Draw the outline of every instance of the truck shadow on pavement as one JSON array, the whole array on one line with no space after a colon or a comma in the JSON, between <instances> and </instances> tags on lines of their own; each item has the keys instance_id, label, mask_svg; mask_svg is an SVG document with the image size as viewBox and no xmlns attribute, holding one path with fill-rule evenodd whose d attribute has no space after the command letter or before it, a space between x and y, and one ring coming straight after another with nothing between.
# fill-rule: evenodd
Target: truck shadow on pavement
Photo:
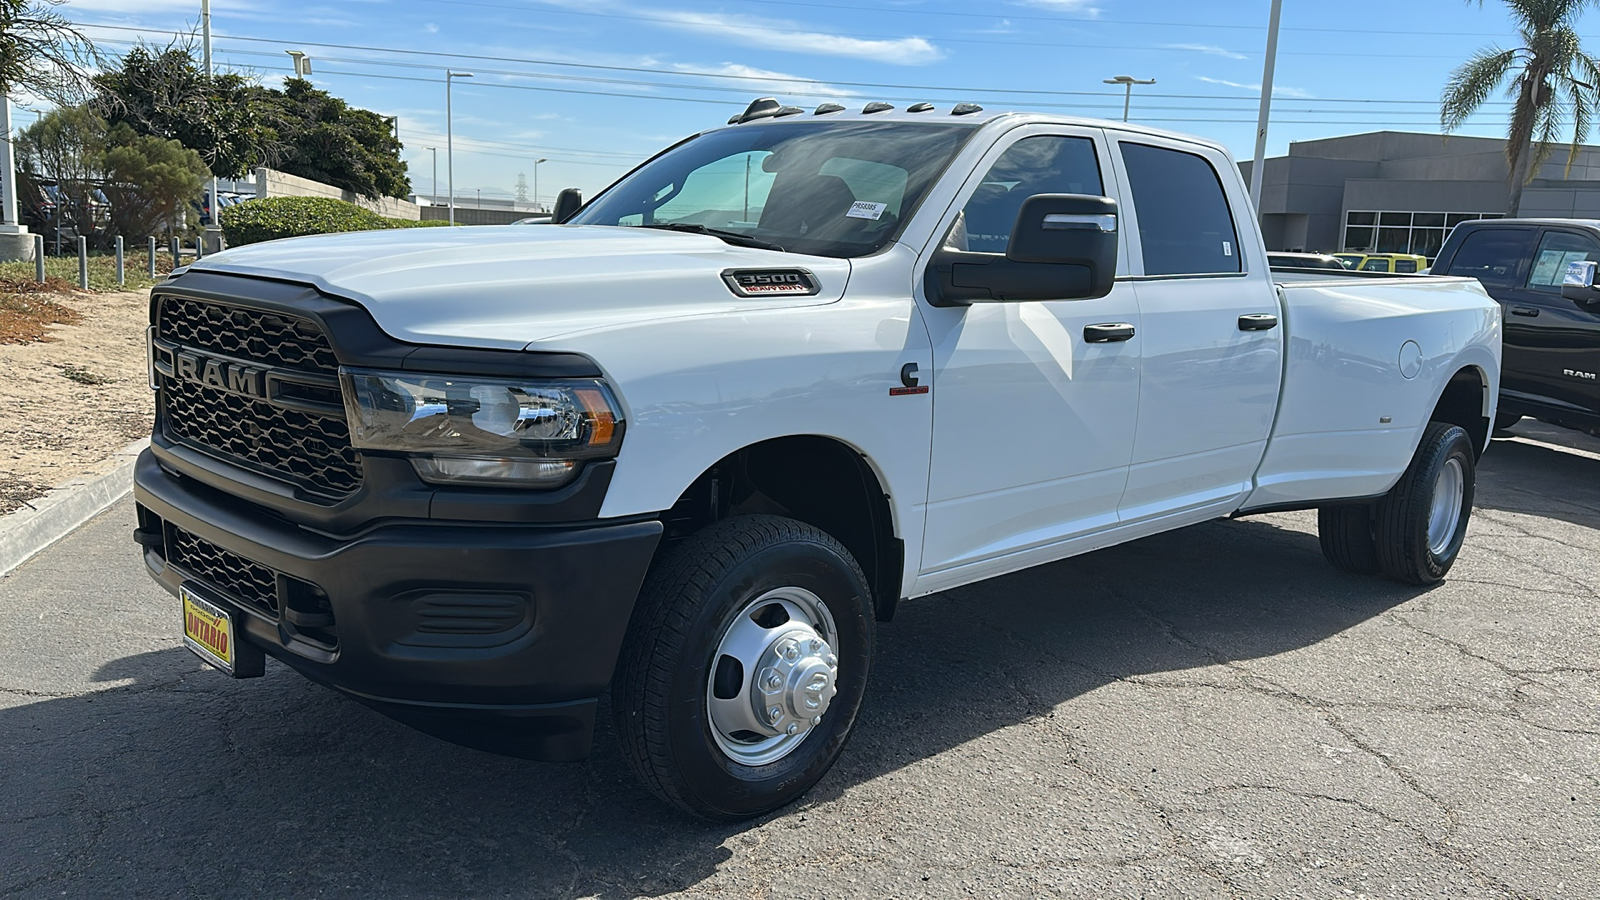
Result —
<instances>
[{"instance_id":1,"label":"truck shadow on pavement","mask_svg":"<svg viewBox=\"0 0 1600 900\"><path fill-rule=\"evenodd\" d=\"M111 661L96 674L109 688L96 694L40 700L0 696L0 896L27 894L218 896L639 896L685 889L710 878L740 843L757 841L749 823L713 826L687 819L659 804L634 783L607 724L600 727L591 759L574 765L528 763L467 750L418 734L271 663L266 678L236 683L200 666L185 649L171 648ZM1383 580L1349 577L1326 566L1311 535L1260 520L1207 524L901 605L896 621L880 627L876 672L855 735L837 767L802 804L783 811L781 827L831 818L831 801L855 787L1004 728L1051 715L1056 707L1110 682L1218 666L1308 647L1417 595Z\"/></svg>"},{"instance_id":2,"label":"truck shadow on pavement","mask_svg":"<svg viewBox=\"0 0 1600 900\"><path fill-rule=\"evenodd\" d=\"M1600 453L1600 441L1574 432L1564 436L1572 446L1568 448L1547 443L1535 444L1496 438L1480 462L1475 507L1548 517L1600 531L1600 460L1570 451L1577 448Z\"/></svg>"}]
</instances>

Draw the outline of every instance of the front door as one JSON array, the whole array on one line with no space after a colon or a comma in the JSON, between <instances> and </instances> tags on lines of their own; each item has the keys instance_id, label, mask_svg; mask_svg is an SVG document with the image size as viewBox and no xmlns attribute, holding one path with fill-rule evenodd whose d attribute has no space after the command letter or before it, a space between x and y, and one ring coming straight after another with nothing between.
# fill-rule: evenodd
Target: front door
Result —
<instances>
[{"instance_id":1,"label":"front door","mask_svg":"<svg viewBox=\"0 0 1600 900\"><path fill-rule=\"evenodd\" d=\"M1142 322L1140 396L1137 429L1128 482L1119 510L1123 523L1131 523L1190 510L1204 510L1243 498L1251 489L1275 416L1281 377L1285 327L1273 283L1253 227L1236 228L1236 218L1251 215L1238 178L1221 179L1218 172L1229 163L1223 153L1196 145L1140 135L1116 140L1132 202L1141 267L1135 286ZM1239 235L1250 235L1248 246L1241 246Z\"/></svg>"},{"instance_id":2,"label":"front door","mask_svg":"<svg viewBox=\"0 0 1600 900\"><path fill-rule=\"evenodd\" d=\"M1131 452L1138 404L1139 315L1131 284L1120 278L1110 295L1100 299L978 304L960 308L924 307L934 347L934 429L920 593L1044 561L1063 540L1115 525ZM1117 196L1101 130L1034 126L1020 129L994 147L966 185L941 228L945 244L974 252L1003 253L1023 200L1040 193ZM1089 325L1134 325L1133 339L1106 343Z\"/></svg>"},{"instance_id":3,"label":"front door","mask_svg":"<svg viewBox=\"0 0 1600 900\"><path fill-rule=\"evenodd\" d=\"M1600 260L1600 242L1582 231L1550 228L1541 235L1522 288L1509 294L1504 316L1503 383L1506 388L1535 397L1555 409L1567 409L1600 416L1600 312L1577 304L1559 294L1567 266L1574 261Z\"/></svg>"}]
</instances>

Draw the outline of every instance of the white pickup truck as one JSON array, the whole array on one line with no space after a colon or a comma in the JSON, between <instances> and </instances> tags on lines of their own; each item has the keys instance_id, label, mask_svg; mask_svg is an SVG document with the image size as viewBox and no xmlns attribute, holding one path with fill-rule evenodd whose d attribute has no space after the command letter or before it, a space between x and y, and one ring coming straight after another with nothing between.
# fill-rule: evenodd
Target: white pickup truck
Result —
<instances>
[{"instance_id":1,"label":"white pickup truck","mask_svg":"<svg viewBox=\"0 0 1600 900\"><path fill-rule=\"evenodd\" d=\"M714 819L757 815L801 796L843 750L869 681L875 628L901 601L1219 517L1316 507L1324 552L1336 567L1425 585L1444 577L1461 547L1498 392L1500 309L1473 280L1271 272L1240 175L1224 149L1207 141L1111 122L931 106L797 109L759 100L733 122L667 148L579 209L566 192L555 225L380 232L276 241L210 255L152 291L151 369L160 407L151 447L137 465L138 541L151 574L181 600L185 643L237 678L261 673L266 655L383 712L455 742L535 759L575 759L587 754L599 696L609 688L617 735L638 775L665 801Z\"/></svg>"}]
</instances>

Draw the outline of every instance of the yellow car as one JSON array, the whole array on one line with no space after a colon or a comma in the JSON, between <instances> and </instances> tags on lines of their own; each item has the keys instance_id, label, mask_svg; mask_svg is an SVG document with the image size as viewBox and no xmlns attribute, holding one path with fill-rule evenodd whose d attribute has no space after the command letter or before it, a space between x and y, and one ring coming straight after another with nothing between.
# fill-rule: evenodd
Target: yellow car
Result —
<instances>
[{"instance_id":1,"label":"yellow car","mask_svg":"<svg viewBox=\"0 0 1600 900\"><path fill-rule=\"evenodd\" d=\"M1400 274L1414 274L1425 271L1429 265L1426 258L1421 255L1384 253L1385 254L1367 254L1356 268L1360 271Z\"/></svg>"}]
</instances>

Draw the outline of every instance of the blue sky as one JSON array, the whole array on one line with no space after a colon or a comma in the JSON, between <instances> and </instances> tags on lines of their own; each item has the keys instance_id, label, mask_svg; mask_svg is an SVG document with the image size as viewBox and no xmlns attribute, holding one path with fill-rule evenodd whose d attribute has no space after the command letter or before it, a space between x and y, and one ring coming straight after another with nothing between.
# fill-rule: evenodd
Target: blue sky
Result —
<instances>
[{"instance_id":1,"label":"blue sky","mask_svg":"<svg viewBox=\"0 0 1600 900\"><path fill-rule=\"evenodd\" d=\"M548 203L561 187L578 186L590 195L661 145L723 122L755 96L770 95L807 107L827 99L846 103L974 100L989 108L1036 109L1119 119L1123 92L1101 81L1120 73L1158 81L1134 91L1132 119L1218 139L1244 159L1252 154L1269 0L1211 3L1164 0L816 0L342 0L332 3L273 0L212 0L217 63L275 80L290 72L289 48L311 54L316 85L361 106L398 117L414 187L428 191L437 145L441 188L445 180L445 68L475 73L454 87L457 196L510 197L523 174L532 194L536 159L539 198ZM1285 0L1269 154L1281 154L1290 141L1381 129L1437 132L1437 97L1449 71L1481 46L1512 43L1515 34L1499 2L1347 0L1339 5ZM108 27L86 29L108 52L122 52L129 41L197 27L200 0L69 0L60 11L77 22ZM1462 133L1503 135L1507 104L1499 101ZM1600 52L1600 16L1590 14L1582 29Z\"/></svg>"}]
</instances>

